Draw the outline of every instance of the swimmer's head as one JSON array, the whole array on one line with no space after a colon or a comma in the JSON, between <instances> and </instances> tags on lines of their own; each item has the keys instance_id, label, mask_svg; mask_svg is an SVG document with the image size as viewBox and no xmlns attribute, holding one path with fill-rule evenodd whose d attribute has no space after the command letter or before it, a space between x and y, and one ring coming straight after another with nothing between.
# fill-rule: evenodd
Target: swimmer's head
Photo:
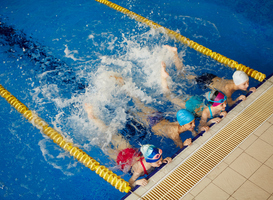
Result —
<instances>
[{"instance_id":1,"label":"swimmer's head","mask_svg":"<svg viewBox=\"0 0 273 200\"><path fill-rule=\"evenodd\" d=\"M176 115L177 119L178 122L180 126L182 126L191 122L195 119L193 114L192 113L185 109L182 109L178 111Z\"/></svg>"},{"instance_id":2,"label":"swimmer's head","mask_svg":"<svg viewBox=\"0 0 273 200\"><path fill-rule=\"evenodd\" d=\"M235 71L232 77L233 77L234 84L237 86L246 82L249 81L249 78L247 74L243 71L237 70L239 71Z\"/></svg>"},{"instance_id":3,"label":"swimmer's head","mask_svg":"<svg viewBox=\"0 0 273 200\"><path fill-rule=\"evenodd\" d=\"M217 91L212 92L214 91L211 91L206 93L206 97L209 103L214 107L215 107L222 104L223 103L227 100L226 94L225 96L223 93L222 93L216 90Z\"/></svg>"},{"instance_id":4,"label":"swimmer's head","mask_svg":"<svg viewBox=\"0 0 273 200\"><path fill-rule=\"evenodd\" d=\"M140 149L140 150L143 155L146 162L150 163L154 163L160 160L161 159L162 151L161 149L155 147L154 145L146 144L147 145L142 145Z\"/></svg>"}]
</instances>

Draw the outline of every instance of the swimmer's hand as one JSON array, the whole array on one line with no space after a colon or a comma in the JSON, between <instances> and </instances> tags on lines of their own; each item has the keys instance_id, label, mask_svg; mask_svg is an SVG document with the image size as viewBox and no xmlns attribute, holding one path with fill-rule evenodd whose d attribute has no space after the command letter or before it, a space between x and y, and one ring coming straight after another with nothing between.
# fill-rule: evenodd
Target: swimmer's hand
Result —
<instances>
[{"instance_id":1,"label":"swimmer's hand","mask_svg":"<svg viewBox=\"0 0 273 200\"><path fill-rule=\"evenodd\" d=\"M213 123L219 123L221 120L221 118L217 117L212 119L208 122Z\"/></svg>"},{"instance_id":2,"label":"swimmer's hand","mask_svg":"<svg viewBox=\"0 0 273 200\"><path fill-rule=\"evenodd\" d=\"M246 96L245 95L241 95L235 100L237 101L242 100L242 101L246 100Z\"/></svg>"},{"instance_id":3,"label":"swimmer's hand","mask_svg":"<svg viewBox=\"0 0 273 200\"><path fill-rule=\"evenodd\" d=\"M209 129L209 126L204 126L200 128L200 131L205 131L206 133Z\"/></svg>"},{"instance_id":4,"label":"swimmer's hand","mask_svg":"<svg viewBox=\"0 0 273 200\"><path fill-rule=\"evenodd\" d=\"M147 181L144 177L143 179L138 180L134 183L137 185L146 186L148 183L148 179Z\"/></svg>"},{"instance_id":5,"label":"swimmer's hand","mask_svg":"<svg viewBox=\"0 0 273 200\"><path fill-rule=\"evenodd\" d=\"M169 164L172 160L172 158L168 157L166 157L163 161L163 163L168 163Z\"/></svg>"},{"instance_id":6,"label":"swimmer's hand","mask_svg":"<svg viewBox=\"0 0 273 200\"><path fill-rule=\"evenodd\" d=\"M183 143L184 146L187 146L192 144L192 140L193 139L190 138L186 139Z\"/></svg>"},{"instance_id":7,"label":"swimmer's hand","mask_svg":"<svg viewBox=\"0 0 273 200\"><path fill-rule=\"evenodd\" d=\"M256 88L254 87L252 87L248 90L251 92L256 92Z\"/></svg>"},{"instance_id":8,"label":"swimmer's hand","mask_svg":"<svg viewBox=\"0 0 273 200\"><path fill-rule=\"evenodd\" d=\"M227 113L228 112L224 111L220 113L220 116L225 117L226 117Z\"/></svg>"}]
</instances>

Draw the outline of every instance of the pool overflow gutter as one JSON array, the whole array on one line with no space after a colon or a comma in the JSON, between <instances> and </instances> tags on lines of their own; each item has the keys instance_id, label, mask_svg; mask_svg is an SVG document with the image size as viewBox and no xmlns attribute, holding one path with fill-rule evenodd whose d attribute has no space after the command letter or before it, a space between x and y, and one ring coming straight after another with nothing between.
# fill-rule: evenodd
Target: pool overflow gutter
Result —
<instances>
[{"instance_id":1,"label":"pool overflow gutter","mask_svg":"<svg viewBox=\"0 0 273 200\"><path fill-rule=\"evenodd\" d=\"M230 67L231 68L235 68L238 70L244 71L247 75L261 82L266 78L266 75L257 71L237 62L211 50L185 37L176 32L162 26L133 12L107 0L95 0L98 2L106 5L122 13L127 15L132 18L147 25L152 28L157 29L161 32L170 36L170 37L175 39L190 47L203 54L209 56L215 60L221 63Z\"/></svg>"},{"instance_id":2,"label":"pool overflow gutter","mask_svg":"<svg viewBox=\"0 0 273 200\"><path fill-rule=\"evenodd\" d=\"M53 140L53 142L59 145L63 149L69 152L72 157L76 158L80 162L93 171L94 171L101 177L117 189L122 192L128 193L131 189L129 183L120 177L104 166L100 165L100 163L95 160L82 150L77 147L72 143L65 140L65 139L62 135L52 128L42 119L29 109L15 97L0 84L0 95L11 105L27 119L37 128L46 135Z\"/></svg>"}]
</instances>

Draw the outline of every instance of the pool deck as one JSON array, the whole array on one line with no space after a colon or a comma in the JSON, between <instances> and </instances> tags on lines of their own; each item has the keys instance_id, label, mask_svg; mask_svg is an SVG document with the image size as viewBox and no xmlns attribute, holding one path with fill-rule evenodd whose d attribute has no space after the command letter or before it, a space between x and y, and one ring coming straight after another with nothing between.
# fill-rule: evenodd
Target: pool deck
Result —
<instances>
[{"instance_id":1,"label":"pool deck","mask_svg":"<svg viewBox=\"0 0 273 200\"><path fill-rule=\"evenodd\" d=\"M186 148L177 155L170 164L164 166L159 171L149 178L149 182L147 186L137 188L134 192L127 196L126 200L147 199L177 199L190 200L188 199L203 200L225 199L232 200L238 199L263 200L273 200L273 75L268 80L258 87L256 92L249 95L245 101L241 102L229 112L227 116L218 124L212 126L210 130L194 141L192 145Z\"/></svg>"}]
</instances>

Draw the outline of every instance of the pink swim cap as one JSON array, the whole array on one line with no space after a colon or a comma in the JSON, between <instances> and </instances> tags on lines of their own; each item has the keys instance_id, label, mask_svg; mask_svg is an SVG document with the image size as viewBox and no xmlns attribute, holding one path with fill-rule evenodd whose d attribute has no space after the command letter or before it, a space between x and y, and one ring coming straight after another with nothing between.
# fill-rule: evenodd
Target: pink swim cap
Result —
<instances>
[{"instance_id":1,"label":"pink swim cap","mask_svg":"<svg viewBox=\"0 0 273 200\"><path fill-rule=\"evenodd\" d=\"M227 98L226 95L225 95L222 93L218 91L215 91L212 95L210 91L208 95L208 101L213 105L211 106L215 107L225 102Z\"/></svg>"}]
</instances>

